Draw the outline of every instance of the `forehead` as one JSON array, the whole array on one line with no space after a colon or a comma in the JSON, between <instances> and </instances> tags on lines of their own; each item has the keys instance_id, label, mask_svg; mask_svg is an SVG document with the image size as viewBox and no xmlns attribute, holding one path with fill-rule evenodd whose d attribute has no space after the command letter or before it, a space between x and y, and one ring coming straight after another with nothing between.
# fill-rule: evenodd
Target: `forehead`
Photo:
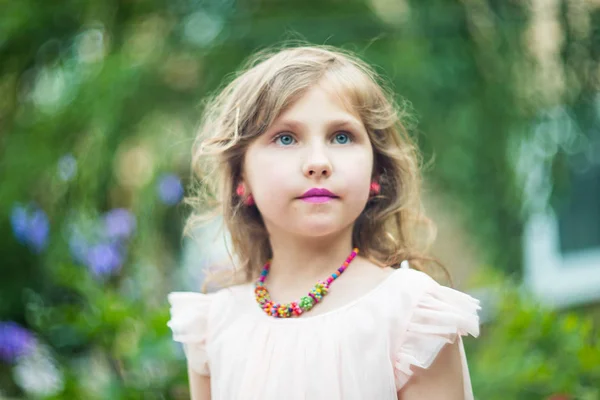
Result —
<instances>
[{"instance_id":1,"label":"forehead","mask_svg":"<svg viewBox=\"0 0 600 400\"><path fill-rule=\"evenodd\" d=\"M298 95L291 101L289 106L282 110L279 115L275 118L274 123L284 122L290 120L306 119L315 121L322 120L327 120L346 121L352 123L363 125L360 117L352 103L348 94L348 90L332 84L326 80L322 80Z\"/></svg>"}]
</instances>

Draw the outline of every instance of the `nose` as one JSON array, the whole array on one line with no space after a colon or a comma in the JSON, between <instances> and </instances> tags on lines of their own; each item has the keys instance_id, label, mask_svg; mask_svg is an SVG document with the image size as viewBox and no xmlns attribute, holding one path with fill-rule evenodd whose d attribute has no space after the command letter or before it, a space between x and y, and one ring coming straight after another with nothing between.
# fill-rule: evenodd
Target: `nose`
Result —
<instances>
[{"instance_id":1,"label":"nose","mask_svg":"<svg viewBox=\"0 0 600 400\"><path fill-rule=\"evenodd\" d=\"M332 168L331 163L329 159L325 153L322 148L312 148L303 166L303 171L305 175L310 178L322 178L331 176Z\"/></svg>"}]
</instances>

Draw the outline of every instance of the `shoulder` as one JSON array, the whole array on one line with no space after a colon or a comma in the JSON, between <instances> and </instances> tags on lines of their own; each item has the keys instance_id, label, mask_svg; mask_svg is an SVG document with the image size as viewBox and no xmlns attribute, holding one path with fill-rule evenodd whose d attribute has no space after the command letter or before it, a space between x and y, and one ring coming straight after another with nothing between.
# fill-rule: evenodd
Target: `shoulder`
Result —
<instances>
[{"instance_id":1,"label":"shoulder","mask_svg":"<svg viewBox=\"0 0 600 400\"><path fill-rule=\"evenodd\" d=\"M203 333L213 329L231 314L236 309L235 304L238 299L250 290L249 284L244 284L220 289L211 293L190 292L178 291L169 293L167 297L170 308L170 318L168 325L173 331L174 337L177 341L186 335L186 332Z\"/></svg>"},{"instance_id":2,"label":"shoulder","mask_svg":"<svg viewBox=\"0 0 600 400\"><path fill-rule=\"evenodd\" d=\"M402 303L410 316L410 320L405 322L409 323L413 322L431 324L433 325L451 320L460 328L462 332L477 335L479 323L478 311L481 309L479 300L466 293L439 283L425 272L410 268L406 265L394 271L389 279L390 283L388 287L391 293L402 299Z\"/></svg>"},{"instance_id":3,"label":"shoulder","mask_svg":"<svg viewBox=\"0 0 600 400\"><path fill-rule=\"evenodd\" d=\"M171 314L178 314L194 312L195 313L208 313L215 303L222 295L220 292L206 293L186 291L175 291L168 294L167 299L170 306Z\"/></svg>"},{"instance_id":4,"label":"shoulder","mask_svg":"<svg viewBox=\"0 0 600 400\"><path fill-rule=\"evenodd\" d=\"M410 267L408 261L403 261L400 267L395 269L387 268L392 271L388 273L389 277L383 280L390 281L389 287L391 291L401 294L405 300L411 299L415 306L421 301L429 297L433 297L448 302L466 302L466 304L479 304L478 300L456 289L441 284L430 275L422 271Z\"/></svg>"},{"instance_id":5,"label":"shoulder","mask_svg":"<svg viewBox=\"0 0 600 400\"><path fill-rule=\"evenodd\" d=\"M402 305L404 308L413 305L419 297L433 286L437 285L436 281L424 272L409 267L408 261L403 261L400 267L396 268L378 266L367 261L355 274L351 279L358 282L365 292L376 291L384 293L388 300L387 301L393 303L397 306Z\"/></svg>"}]
</instances>

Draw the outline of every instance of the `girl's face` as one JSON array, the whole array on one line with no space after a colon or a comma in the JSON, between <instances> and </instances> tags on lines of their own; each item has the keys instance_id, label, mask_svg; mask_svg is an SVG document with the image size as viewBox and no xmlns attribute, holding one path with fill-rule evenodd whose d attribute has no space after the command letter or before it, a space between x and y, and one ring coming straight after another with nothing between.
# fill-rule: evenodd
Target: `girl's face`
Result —
<instances>
[{"instance_id":1,"label":"girl's face","mask_svg":"<svg viewBox=\"0 0 600 400\"><path fill-rule=\"evenodd\" d=\"M369 137L361 120L338 99L334 91L320 83L311 88L291 106L282 112L266 132L257 138L248 148L244 159L243 172L244 182L253 196L270 235L286 233L303 237L318 237L333 234L350 226L362 212L368 200L373 164L373 152ZM331 197L306 193L312 189L324 189L332 193Z\"/></svg>"}]
</instances>

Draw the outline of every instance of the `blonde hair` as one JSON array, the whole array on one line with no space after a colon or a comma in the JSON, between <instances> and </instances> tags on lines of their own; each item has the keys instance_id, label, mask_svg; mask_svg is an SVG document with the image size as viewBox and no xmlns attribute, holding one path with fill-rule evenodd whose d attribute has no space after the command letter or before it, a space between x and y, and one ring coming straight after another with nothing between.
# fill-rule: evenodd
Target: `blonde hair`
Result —
<instances>
[{"instance_id":1,"label":"blonde hair","mask_svg":"<svg viewBox=\"0 0 600 400\"><path fill-rule=\"evenodd\" d=\"M197 179L192 195L186 199L194 211L186 223L185 233L189 233L200 224L220 215L229 234L237 262L236 271L243 271L243 277L230 273L228 284L247 282L257 277L261 267L272 255L267 232L257 207L243 205L243 199L236 194L236 187L241 181L243 161L248 145L265 131L281 113L312 86L324 79L338 91L362 120L370 139L374 153L373 173L380 183L380 193L369 201L354 225L352 245L359 248L363 256L381 266L398 267L402 260L408 260L412 268L423 270L427 264L440 262L424 253L435 237L435 226L423 213L421 199L420 157L416 144L412 141L404 122L408 116L395 100L393 93L370 66L349 52L328 46L301 46L272 48L257 52L245 64L239 73L214 96L209 97L202 114L201 124L193 149L192 168ZM423 238L419 236L419 226L425 226L427 235ZM423 239L423 249L419 250L419 239Z\"/></svg>"}]
</instances>

